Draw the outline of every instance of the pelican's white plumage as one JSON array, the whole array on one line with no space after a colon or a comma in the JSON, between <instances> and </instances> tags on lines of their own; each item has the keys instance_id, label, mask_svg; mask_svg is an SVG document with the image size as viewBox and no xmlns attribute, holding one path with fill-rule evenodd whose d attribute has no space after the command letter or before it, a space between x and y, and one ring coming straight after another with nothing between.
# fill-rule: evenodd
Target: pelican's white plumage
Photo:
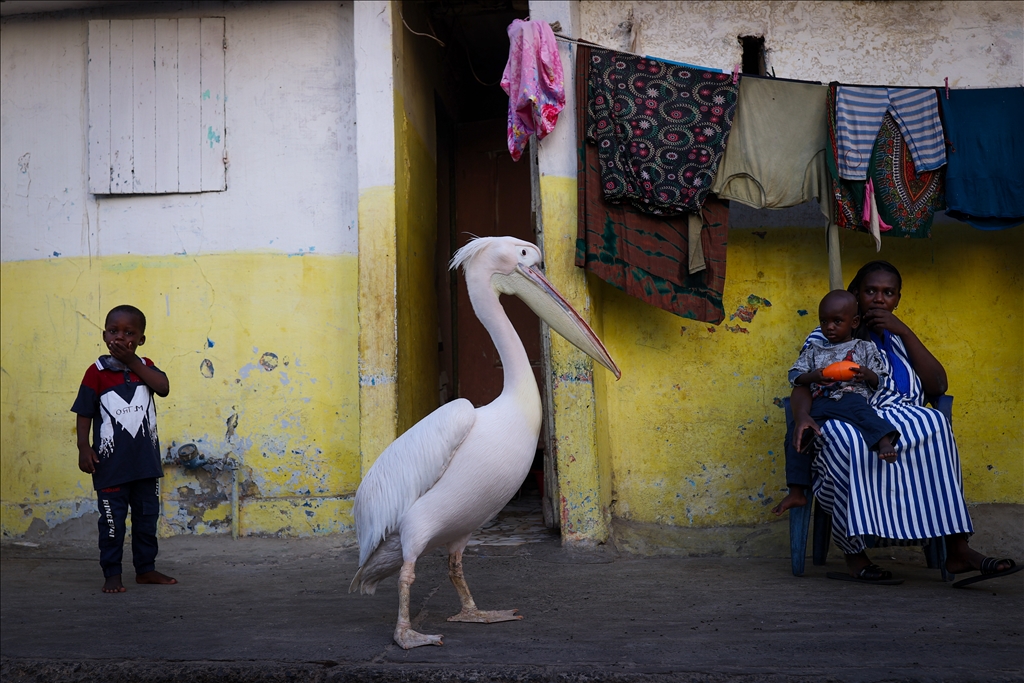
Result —
<instances>
[{"instance_id":1,"label":"pelican's white plumage","mask_svg":"<svg viewBox=\"0 0 1024 683\"><path fill-rule=\"evenodd\" d=\"M553 328L619 377L620 373L594 332L540 273L541 253L534 244L509 237L476 238L456 253L450 267L463 269L474 312L488 331L498 351L504 372L503 392L491 403L476 409L468 400L458 399L438 408L390 444L368 471L358 489L353 510L360 549L359 568L350 588L373 594L378 581L400 570L400 610L394 638L403 648L442 643L441 636L419 634L409 627L409 595L416 559L431 548L448 546L450 577L460 596L463 609L449 621L491 622L518 619L515 610L481 611L476 607L462 574L462 553L473 531L494 517L517 491L531 466L542 422L540 394L525 349L499 301L499 293L516 295Z\"/></svg>"}]
</instances>

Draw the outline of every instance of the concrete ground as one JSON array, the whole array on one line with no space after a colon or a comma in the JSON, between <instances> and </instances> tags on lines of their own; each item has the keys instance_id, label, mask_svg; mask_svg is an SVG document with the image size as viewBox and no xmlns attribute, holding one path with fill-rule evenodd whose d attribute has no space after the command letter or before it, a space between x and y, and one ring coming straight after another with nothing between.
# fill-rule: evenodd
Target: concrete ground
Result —
<instances>
[{"instance_id":1,"label":"concrete ground","mask_svg":"<svg viewBox=\"0 0 1024 683\"><path fill-rule=\"evenodd\" d=\"M1024 681L1024 572L956 591L923 565L918 550L873 550L874 559L907 580L901 587L870 586L826 579L825 572L841 570L841 560L809 569L803 578L792 577L786 557L635 557L606 549L578 554L562 549L555 534L515 546L475 545L466 552L465 575L481 609L520 609L523 621L486 625L446 622L460 608L440 550L420 560L413 592L414 629L444 635L444 646L403 651L391 641L397 609L397 585L393 578L382 583L374 597L347 593L358 553L340 537L295 540L267 538L177 537L162 540L158 568L181 581L177 586L139 586L125 573L127 593L107 596L99 591L102 580L93 541L54 534L31 541L4 541L0 554L0 678L5 683L27 681L511 681Z\"/></svg>"}]
</instances>

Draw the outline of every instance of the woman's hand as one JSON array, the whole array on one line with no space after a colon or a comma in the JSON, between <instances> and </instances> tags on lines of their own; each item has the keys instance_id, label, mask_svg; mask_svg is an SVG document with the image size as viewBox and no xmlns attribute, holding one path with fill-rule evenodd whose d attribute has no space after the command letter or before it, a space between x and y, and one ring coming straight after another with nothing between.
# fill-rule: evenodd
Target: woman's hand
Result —
<instances>
[{"instance_id":1,"label":"woman's hand","mask_svg":"<svg viewBox=\"0 0 1024 683\"><path fill-rule=\"evenodd\" d=\"M882 308L873 308L864 313L862 317L862 324L866 325L870 331L880 334L882 330L886 330L893 334L903 337L910 332L910 328L892 312Z\"/></svg>"},{"instance_id":2,"label":"woman's hand","mask_svg":"<svg viewBox=\"0 0 1024 683\"><path fill-rule=\"evenodd\" d=\"M805 438L807 430L811 430L815 435L820 436L821 432L820 428L809 414L805 413L795 416L795 424L793 436L794 446L797 452L802 452L813 441L813 437Z\"/></svg>"},{"instance_id":3,"label":"woman's hand","mask_svg":"<svg viewBox=\"0 0 1024 683\"><path fill-rule=\"evenodd\" d=\"M872 308L862 315L862 324L877 335L884 329L901 338L909 356L913 368L920 379L925 396L937 396L945 393L948 388L948 379L943 366L918 338L910 328L892 312L882 308Z\"/></svg>"},{"instance_id":4,"label":"woman's hand","mask_svg":"<svg viewBox=\"0 0 1024 683\"><path fill-rule=\"evenodd\" d=\"M820 436L820 428L809 414L812 403L812 398L810 390L807 386L795 386L791 393L791 409L794 419L793 445L798 452L805 446L803 436L808 428L816 434Z\"/></svg>"}]
</instances>

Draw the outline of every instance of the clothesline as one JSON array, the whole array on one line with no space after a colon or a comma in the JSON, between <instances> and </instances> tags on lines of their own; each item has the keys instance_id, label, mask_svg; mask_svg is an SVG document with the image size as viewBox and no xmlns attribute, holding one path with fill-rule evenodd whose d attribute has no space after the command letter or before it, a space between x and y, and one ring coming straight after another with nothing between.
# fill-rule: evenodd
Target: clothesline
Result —
<instances>
[{"instance_id":1,"label":"clothesline","mask_svg":"<svg viewBox=\"0 0 1024 683\"><path fill-rule=\"evenodd\" d=\"M670 63L694 67L699 66L679 62L672 60L634 53L627 50L610 47L582 39L571 38L560 33L561 27L560 22L554 22L550 24L553 30L555 39L564 42L598 48L632 56L642 57ZM915 89L941 89L950 90L947 76L945 85L925 86L901 86L835 82L840 85L874 88ZM783 81L814 84L822 84L821 80L810 80L786 78L781 78L773 76L740 73L739 76L745 78L758 78L777 81ZM954 88L960 90L974 90L993 89L982 87L980 88ZM712 67L698 67L707 68L717 72L723 71Z\"/></svg>"}]
</instances>

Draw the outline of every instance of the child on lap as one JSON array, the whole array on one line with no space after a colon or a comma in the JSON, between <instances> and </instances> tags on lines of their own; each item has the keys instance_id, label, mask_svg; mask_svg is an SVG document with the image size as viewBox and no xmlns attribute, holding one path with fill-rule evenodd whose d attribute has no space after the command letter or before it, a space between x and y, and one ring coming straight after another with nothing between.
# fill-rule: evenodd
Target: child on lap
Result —
<instances>
[{"instance_id":1,"label":"child on lap","mask_svg":"<svg viewBox=\"0 0 1024 683\"><path fill-rule=\"evenodd\" d=\"M72 411L77 413L77 434L80 470L93 475L93 483L98 495L100 564L105 578L103 593L118 593L126 591L121 579L126 516L130 507L132 515L132 551L137 584L176 584L176 580L155 570L157 521L160 509L157 479L163 476L157 432L153 393L165 398L170 391L167 376L148 359L136 356L136 348L145 343L146 316L134 306L116 306L106 316L103 337L110 354L101 356L86 372ZM89 441L90 425L94 440Z\"/></svg>"},{"instance_id":2,"label":"child on lap","mask_svg":"<svg viewBox=\"0 0 1024 683\"><path fill-rule=\"evenodd\" d=\"M844 290L834 290L824 297L819 306L820 330L828 341L826 345L808 344L788 373L793 386L809 385L812 393L811 417L818 423L831 419L841 420L856 427L873 450L878 450L881 459L894 463L897 455L894 446L900 435L892 424L878 416L867 401L879 384L879 375L887 374L876 346L868 341L853 339L852 333L860 324L857 301L854 295ZM807 504L805 489L811 484L812 438L805 439L803 435L792 434L792 447L786 448L786 470L789 493L773 510L777 515L790 508ZM844 360L858 363L853 379L846 381L828 380L821 371L833 363Z\"/></svg>"}]
</instances>

